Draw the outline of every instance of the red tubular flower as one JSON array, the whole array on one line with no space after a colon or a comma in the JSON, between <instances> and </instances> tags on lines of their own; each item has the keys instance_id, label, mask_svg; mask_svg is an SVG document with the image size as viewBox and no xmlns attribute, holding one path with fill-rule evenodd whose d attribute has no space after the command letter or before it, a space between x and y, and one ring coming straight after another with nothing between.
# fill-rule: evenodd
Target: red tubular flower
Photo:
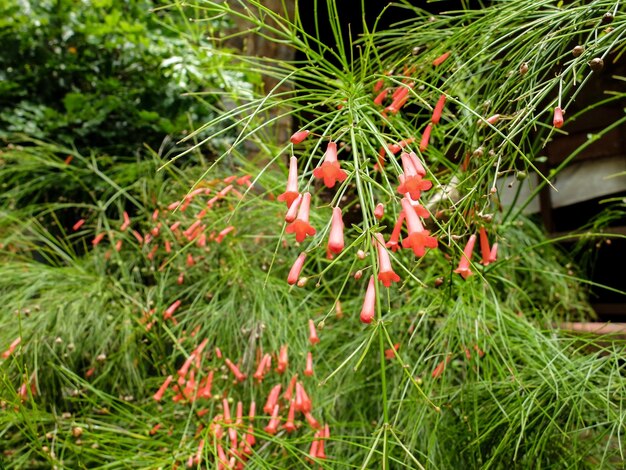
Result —
<instances>
[{"instance_id":1,"label":"red tubular flower","mask_svg":"<svg viewBox=\"0 0 626 470\"><path fill-rule=\"evenodd\" d=\"M72 226L72 230L75 231L79 230L83 225L85 223L85 219L80 219Z\"/></svg>"},{"instance_id":2,"label":"red tubular flower","mask_svg":"<svg viewBox=\"0 0 626 470\"><path fill-rule=\"evenodd\" d=\"M459 274L465 279L474 274L473 273L470 268L470 262L473 252L476 239L476 235L472 234L470 237L464 249L464 251L458 266L454 272Z\"/></svg>"},{"instance_id":3,"label":"red tubular flower","mask_svg":"<svg viewBox=\"0 0 626 470\"><path fill-rule=\"evenodd\" d=\"M124 221L120 228L121 231L123 231L127 230L131 223L130 217L126 211L124 211L123 214Z\"/></svg>"},{"instance_id":4,"label":"red tubular flower","mask_svg":"<svg viewBox=\"0 0 626 470\"><path fill-rule=\"evenodd\" d=\"M302 195L299 194L293 202L289 208L285 216L285 220L287 223L291 223L296 219L297 215L302 199Z\"/></svg>"},{"instance_id":5,"label":"red tubular flower","mask_svg":"<svg viewBox=\"0 0 626 470\"><path fill-rule=\"evenodd\" d=\"M296 427L294 422L295 414L295 400L291 400L288 413L287 420L283 426L284 429L289 433L290 433L296 430Z\"/></svg>"},{"instance_id":6,"label":"red tubular flower","mask_svg":"<svg viewBox=\"0 0 626 470\"><path fill-rule=\"evenodd\" d=\"M324 459L326 459L325 449L324 448L325 440L329 439L330 435L329 425L325 423L323 430L320 431L320 438L317 451L317 458Z\"/></svg>"},{"instance_id":7,"label":"red tubular flower","mask_svg":"<svg viewBox=\"0 0 626 470\"><path fill-rule=\"evenodd\" d=\"M384 79L380 78L375 84L373 90L375 92L377 92L383 87L384 83Z\"/></svg>"},{"instance_id":8,"label":"red tubular flower","mask_svg":"<svg viewBox=\"0 0 626 470\"><path fill-rule=\"evenodd\" d=\"M497 114L493 115L486 120L488 124L493 125L495 125L499 120L501 116L499 115L501 114Z\"/></svg>"},{"instance_id":9,"label":"red tubular flower","mask_svg":"<svg viewBox=\"0 0 626 470\"><path fill-rule=\"evenodd\" d=\"M366 292L362 309L360 315L360 321L368 324L372 321L375 315L375 309L376 297L374 276L371 276L369 282Z\"/></svg>"},{"instance_id":10,"label":"red tubular flower","mask_svg":"<svg viewBox=\"0 0 626 470\"><path fill-rule=\"evenodd\" d=\"M486 231L484 227L480 227L479 231L480 245L482 259L480 263L486 266L490 263L490 249Z\"/></svg>"},{"instance_id":11,"label":"red tubular flower","mask_svg":"<svg viewBox=\"0 0 626 470\"><path fill-rule=\"evenodd\" d=\"M101 233L96 235L92 240L92 244L93 246L97 246L102 240L105 237L106 233L104 232Z\"/></svg>"},{"instance_id":12,"label":"red tubular flower","mask_svg":"<svg viewBox=\"0 0 626 470\"><path fill-rule=\"evenodd\" d=\"M166 320L172 317L172 316L179 307L181 304L181 300L177 300L169 306L165 311L163 315L163 319Z\"/></svg>"},{"instance_id":13,"label":"red tubular flower","mask_svg":"<svg viewBox=\"0 0 626 470\"><path fill-rule=\"evenodd\" d=\"M373 242L376 246L378 251L378 257L379 269L378 280L382 282L385 287L390 287L392 282L400 282L400 277L393 270L388 252L385 247L385 243L382 234L376 233Z\"/></svg>"},{"instance_id":14,"label":"red tubular flower","mask_svg":"<svg viewBox=\"0 0 626 470\"><path fill-rule=\"evenodd\" d=\"M446 99L446 95L445 94L441 94L439 99L433 111L433 113L431 119L432 124L438 124L440 120Z\"/></svg>"},{"instance_id":15,"label":"red tubular flower","mask_svg":"<svg viewBox=\"0 0 626 470\"><path fill-rule=\"evenodd\" d=\"M316 437L311 443L309 454L310 459L316 459L319 445L319 441ZM315 437L319 436L316 432Z\"/></svg>"},{"instance_id":16,"label":"red tubular flower","mask_svg":"<svg viewBox=\"0 0 626 470\"><path fill-rule=\"evenodd\" d=\"M393 359L395 357L395 353L399 350L400 344L401 343L397 343L393 345L393 348L386 349L384 352L385 356L386 359L389 360Z\"/></svg>"},{"instance_id":17,"label":"red tubular flower","mask_svg":"<svg viewBox=\"0 0 626 470\"><path fill-rule=\"evenodd\" d=\"M218 235L215 239L215 240L217 243L221 243L227 234L234 230L236 228L233 226L229 226L227 227L218 233Z\"/></svg>"},{"instance_id":18,"label":"red tubular flower","mask_svg":"<svg viewBox=\"0 0 626 470\"><path fill-rule=\"evenodd\" d=\"M494 243L491 248L489 259L490 262L495 262L497 259L498 244L496 243Z\"/></svg>"},{"instance_id":19,"label":"red tubular flower","mask_svg":"<svg viewBox=\"0 0 626 470\"><path fill-rule=\"evenodd\" d=\"M306 412L305 415L305 417L310 426L315 429L319 429L321 427L320 423L316 420L310 412Z\"/></svg>"},{"instance_id":20,"label":"red tubular flower","mask_svg":"<svg viewBox=\"0 0 626 470\"><path fill-rule=\"evenodd\" d=\"M303 413L307 413L311 411L312 407L312 403L305 390L301 383L297 381L296 386L295 410Z\"/></svg>"},{"instance_id":21,"label":"red tubular flower","mask_svg":"<svg viewBox=\"0 0 626 470\"><path fill-rule=\"evenodd\" d=\"M400 194L409 194L411 198L415 200L419 199L421 192L430 189L432 186L432 182L428 180L423 180L422 178L425 174L425 170L415 155L415 160L408 153L402 153L401 158L403 164L404 174L400 176L400 184L397 189Z\"/></svg>"},{"instance_id":22,"label":"red tubular flower","mask_svg":"<svg viewBox=\"0 0 626 470\"><path fill-rule=\"evenodd\" d=\"M266 427L264 429L268 434L272 434L272 435L276 434L278 430L278 426L280 422L278 415L279 411L279 406L277 403L273 408L271 416L270 421Z\"/></svg>"},{"instance_id":23,"label":"red tubular flower","mask_svg":"<svg viewBox=\"0 0 626 470\"><path fill-rule=\"evenodd\" d=\"M213 377L214 377L214 372L215 371L211 370L203 382L199 386L198 397L203 398L211 398L212 394L211 393Z\"/></svg>"},{"instance_id":24,"label":"red tubular flower","mask_svg":"<svg viewBox=\"0 0 626 470\"><path fill-rule=\"evenodd\" d=\"M181 367L177 372L177 373L180 377L185 377L187 374L191 365L192 365L194 361L196 356L193 352L185 361Z\"/></svg>"},{"instance_id":25,"label":"red tubular flower","mask_svg":"<svg viewBox=\"0 0 626 470\"><path fill-rule=\"evenodd\" d=\"M399 246L399 240L404 221L405 217L404 213L402 210L399 215L389 240L386 244L386 247L391 249L394 252L398 250Z\"/></svg>"},{"instance_id":26,"label":"red tubular flower","mask_svg":"<svg viewBox=\"0 0 626 470\"><path fill-rule=\"evenodd\" d=\"M307 353L306 366L304 372L305 377L306 376L310 376L314 375L313 366L313 361L312 354L313 353L309 352Z\"/></svg>"},{"instance_id":27,"label":"red tubular flower","mask_svg":"<svg viewBox=\"0 0 626 470\"><path fill-rule=\"evenodd\" d=\"M229 368L235 377L235 378L238 382L242 382L246 379L246 375L241 372L240 370L230 359L226 358L225 361L226 364Z\"/></svg>"},{"instance_id":28,"label":"red tubular flower","mask_svg":"<svg viewBox=\"0 0 626 470\"><path fill-rule=\"evenodd\" d=\"M451 358L451 355L448 355L447 357L436 366L432 373L432 378L437 378L441 376L441 375L444 371L446 366L449 362Z\"/></svg>"},{"instance_id":29,"label":"red tubular flower","mask_svg":"<svg viewBox=\"0 0 626 470\"><path fill-rule=\"evenodd\" d=\"M554 110L553 124L555 128L560 129L563 125L564 121L562 109L559 107L555 107Z\"/></svg>"},{"instance_id":30,"label":"red tubular flower","mask_svg":"<svg viewBox=\"0 0 626 470\"><path fill-rule=\"evenodd\" d=\"M430 136L432 128L432 124L430 122L426 127L422 135L419 148L421 152L424 152L427 148L430 140Z\"/></svg>"},{"instance_id":31,"label":"red tubular flower","mask_svg":"<svg viewBox=\"0 0 626 470\"><path fill-rule=\"evenodd\" d=\"M266 414L270 414L273 410L277 404L280 393L282 387L281 384L277 384L272 388L268 397L266 403L263 408L263 410Z\"/></svg>"},{"instance_id":32,"label":"red tubular flower","mask_svg":"<svg viewBox=\"0 0 626 470\"><path fill-rule=\"evenodd\" d=\"M271 358L270 354L265 354L261 359L259 362L257 369L253 375L253 378L259 381L259 382L263 380L266 368L266 365L271 362Z\"/></svg>"},{"instance_id":33,"label":"red tubular flower","mask_svg":"<svg viewBox=\"0 0 626 470\"><path fill-rule=\"evenodd\" d=\"M169 375L165 380L164 382L158 390L153 396L154 401L160 401L162 398L169 385L173 379L173 375Z\"/></svg>"},{"instance_id":34,"label":"red tubular flower","mask_svg":"<svg viewBox=\"0 0 626 470\"><path fill-rule=\"evenodd\" d=\"M383 91L378 94L374 100L374 104L378 105L382 105L383 102L387 96L389 91L388 89L384 89Z\"/></svg>"},{"instance_id":35,"label":"red tubular flower","mask_svg":"<svg viewBox=\"0 0 626 470\"><path fill-rule=\"evenodd\" d=\"M280 374L284 373L286 370L288 366L288 345L284 345L280 348L277 367L276 371Z\"/></svg>"},{"instance_id":36,"label":"red tubular flower","mask_svg":"<svg viewBox=\"0 0 626 470\"><path fill-rule=\"evenodd\" d=\"M298 378L298 374L294 374L283 396L284 400L289 402L292 398L293 392Z\"/></svg>"},{"instance_id":37,"label":"red tubular flower","mask_svg":"<svg viewBox=\"0 0 626 470\"><path fill-rule=\"evenodd\" d=\"M378 203L374 211L374 216L379 220L383 218L384 214L384 204L382 203Z\"/></svg>"},{"instance_id":38,"label":"red tubular flower","mask_svg":"<svg viewBox=\"0 0 626 470\"><path fill-rule=\"evenodd\" d=\"M277 197L277 200L286 202L288 208L292 206L293 201L297 198L300 193L298 191L297 159L294 155L290 160L288 179L286 191Z\"/></svg>"},{"instance_id":39,"label":"red tubular flower","mask_svg":"<svg viewBox=\"0 0 626 470\"><path fill-rule=\"evenodd\" d=\"M336 142L329 142L327 149L323 157L324 161L321 166L313 170L313 177L324 180L324 184L329 188L333 188L337 181L342 182L347 178L347 174L340 167L337 157L337 147Z\"/></svg>"},{"instance_id":40,"label":"red tubular flower","mask_svg":"<svg viewBox=\"0 0 626 470\"><path fill-rule=\"evenodd\" d=\"M425 248L437 248L437 241L435 237L430 236L430 231L425 229L424 228L417 214L406 197L401 200L407 223L408 229L408 233L407 237L403 239L402 244L403 248L411 248L416 256L424 256L425 252Z\"/></svg>"},{"instance_id":41,"label":"red tubular flower","mask_svg":"<svg viewBox=\"0 0 626 470\"><path fill-rule=\"evenodd\" d=\"M440 65L450 56L450 52L447 52L445 53L433 60L433 66L436 67Z\"/></svg>"},{"instance_id":42,"label":"red tubular flower","mask_svg":"<svg viewBox=\"0 0 626 470\"><path fill-rule=\"evenodd\" d=\"M290 270L287 280L288 284L292 285L296 284L300 276L306 257L306 253L302 252L295 261Z\"/></svg>"},{"instance_id":43,"label":"red tubular flower","mask_svg":"<svg viewBox=\"0 0 626 470\"><path fill-rule=\"evenodd\" d=\"M3 359L7 359L15 350L20 343L21 341L21 337L17 337L10 345L8 349L7 350L3 352L2 357Z\"/></svg>"},{"instance_id":44,"label":"red tubular flower","mask_svg":"<svg viewBox=\"0 0 626 470\"><path fill-rule=\"evenodd\" d=\"M317 231L309 224L310 202L311 196L309 192L306 192L303 197L296 220L287 226L286 231L288 233L295 233L296 241L301 243L307 236L313 236Z\"/></svg>"},{"instance_id":45,"label":"red tubular flower","mask_svg":"<svg viewBox=\"0 0 626 470\"><path fill-rule=\"evenodd\" d=\"M310 342L312 346L320 342L320 340L317 334L317 333L314 321L310 318L308 323L309 329L309 342Z\"/></svg>"},{"instance_id":46,"label":"red tubular flower","mask_svg":"<svg viewBox=\"0 0 626 470\"><path fill-rule=\"evenodd\" d=\"M311 131L305 130L301 130L296 132L291 136L290 140L292 144L296 145L300 143L306 139L309 135Z\"/></svg>"},{"instance_id":47,"label":"red tubular flower","mask_svg":"<svg viewBox=\"0 0 626 470\"><path fill-rule=\"evenodd\" d=\"M342 218L342 213L340 207L334 207L332 215L330 232L327 247L330 252L335 254L339 254L343 250L344 246L344 226Z\"/></svg>"}]
</instances>

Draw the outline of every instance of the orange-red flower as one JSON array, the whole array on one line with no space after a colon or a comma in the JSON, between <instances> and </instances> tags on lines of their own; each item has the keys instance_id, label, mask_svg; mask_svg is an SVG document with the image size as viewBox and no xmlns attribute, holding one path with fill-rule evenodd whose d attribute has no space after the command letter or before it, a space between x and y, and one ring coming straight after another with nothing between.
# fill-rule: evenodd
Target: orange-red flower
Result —
<instances>
[{"instance_id":1,"label":"orange-red flower","mask_svg":"<svg viewBox=\"0 0 626 470\"><path fill-rule=\"evenodd\" d=\"M374 276L371 276L368 285L366 292L362 309L360 315L360 321L364 323L371 323L375 315L375 311L376 297Z\"/></svg>"},{"instance_id":2,"label":"orange-red flower","mask_svg":"<svg viewBox=\"0 0 626 470\"><path fill-rule=\"evenodd\" d=\"M288 233L295 233L296 241L301 242L308 236L313 236L316 232L315 228L312 227L309 222L310 204L311 195L307 191L303 196L296 220L287 226L286 231Z\"/></svg>"},{"instance_id":3,"label":"orange-red flower","mask_svg":"<svg viewBox=\"0 0 626 470\"><path fill-rule=\"evenodd\" d=\"M339 207L334 207L332 216L330 232L328 242L328 249L331 253L338 254L343 250L344 246L344 227L341 210Z\"/></svg>"},{"instance_id":4,"label":"orange-red flower","mask_svg":"<svg viewBox=\"0 0 626 470\"><path fill-rule=\"evenodd\" d=\"M433 111L433 113L431 119L432 124L438 124L440 120L446 99L446 95L442 93Z\"/></svg>"},{"instance_id":5,"label":"orange-red flower","mask_svg":"<svg viewBox=\"0 0 626 470\"><path fill-rule=\"evenodd\" d=\"M347 174L340 167L337 156L337 147L336 142L329 142L328 146L323 158L323 162L321 166L313 170L314 178L323 179L325 185L330 188L334 187L334 186L337 181L342 182L347 178Z\"/></svg>"},{"instance_id":6,"label":"orange-red flower","mask_svg":"<svg viewBox=\"0 0 626 470\"><path fill-rule=\"evenodd\" d=\"M312 353L309 351L307 354L305 370L304 371L304 375L306 376L310 376L314 375L313 366L313 362Z\"/></svg>"},{"instance_id":7,"label":"orange-red flower","mask_svg":"<svg viewBox=\"0 0 626 470\"><path fill-rule=\"evenodd\" d=\"M560 129L563 125L564 121L562 109L560 107L556 107L554 108L554 112L553 123L554 127Z\"/></svg>"},{"instance_id":8,"label":"orange-red flower","mask_svg":"<svg viewBox=\"0 0 626 470\"><path fill-rule=\"evenodd\" d=\"M286 202L288 208L290 208L294 200L299 196L298 187L297 162L297 159L295 156L290 158L290 162L288 178L287 184L286 191L277 197L277 200Z\"/></svg>"},{"instance_id":9,"label":"orange-red flower","mask_svg":"<svg viewBox=\"0 0 626 470\"><path fill-rule=\"evenodd\" d=\"M401 200L408 228L408 236L402 240L402 247L412 249L415 255L422 257L425 253L425 248L437 248L437 241L435 237L430 236L430 231L425 229L424 228L417 214L407 198L406 197Z\"/></svg>"},{"instance_id":10,"label":"orange-red flower","mask_svg":"<svg viewBox=\"0 0 626 470\"><path fill-rule=\"evenodd\" d=\"M276 384L271 390L265 405L264 404L263 410L266 414L270 414L273 410L276 405L277 405L281 389L281 384Z\"/></svg>"},{"instance_id":11,"label":"orange-red flower","mask_svg":"<svg viewBox=\"0 0 626 470\"><path fill-rule=\"evenodd\" d=\"M384 204L382 203L378 203L374 211L374 214L375 218L379 220L383 218L384 214Z\"/></svg>"},{"instance_id":12,"label":"orange-red flower","mask_svg":"<svg viewBox=\"0 0 626 470\"><path fill-rule=\"evenodd\" d=\"M433 186L431 181L422 179L426 172L416 155L412 151L412 155L403 152L401 155L404 173L399 176L400 184L397 189L400 194L409 194L411 198L415 200L419 199L421 192L429 189Z\"/></svg>"},{"instance_id":13,"label":"orange-red flower","mask_svg":"<svg viewBox=\"0 0 626 470\"><path fill-rule=\"evenodd\" d=\"M306 139L309 135L311 131L305 130L301 130L296 132L292 135L290 139L291 143L295 145L300 143Z\"/></svg>"},{"instance_id":14,"label":"orange-red flower","mask_svg":"<svg viewBox=\"0 0 626 470\"><path fill-rule=\"evenodd\" d=\"M450 55L450 52L447 52L445 53L433 60L433 66L437 67L438 66L442 64Z\"/></svg>"},{"instance_id":15,"label":"orange-red flower","mask_svg":"<svg viewBox=\"0 0 626 470\"><path fill-rule=\"evenodd\" d=\"M388 252L385 247L385 243L382 234L376 233L373 242L376 246L378 251L378 259L379 269L378 280L382 282L385 287L390 287L392 282L400 282L400 277L393 270Z\"/></svg>"},{"instance_id":16,"label":"orange-red flower","mask_svg":"<svg viewBox=\"0 0 626 470\"><path fill-rule=\"evenodd\" d=\"M391 235L389 240L386 244L386 247L390 249L395 252L399 249L399 245L400 237L401 232L405 218L404 212L401 211L395 224Z\"/></svg>"},{"instance_id":17,"label":"orange-red flower","mask_svg":"<svg viewBox=\"0 0 626 470\"><path fill-rule=\"evenodd\" d=\"M427 148L430 140L430 136L432 128L432 124L430 122L426 127L422 135L419 148L421 152L424 152Z\"/></svg>"},{"instance_id":18,"label":"orange-red flower","mask_svg":"<svg viewBox=\"0 0 626 470\"><path fill-rule=\"evenodd\" d=\"M309 341L311 345L314 345L320 342L320 340L317 334L317 333L314 321L310 318L308 323L309 329Z\"/></svg>"},{"instance_id":19,"label":"orange-red flower","mask_svg":"<svg viewBox=\"0 0 626 470\"><path fill-rule=\"evenodd\" d=\"M302 252L298 257L292 266L289 272L287 280L288 284L292 285L296 284L300 276L306 257L306 253Z\"/></svg>"},{"instance_id":20,"label":"orange-red flower","mask_svg":"<svg viewBox=\"0 0 626 470\"><path fill-rule=\"evenodd\" d=\"M473 273L470 268L470 263L473 252L476 239L476 235L472 234L470 237L464 249L464 251L458 266L454 272L459 274L465 279L474 274Z\"/></svg>"}]
</instances>

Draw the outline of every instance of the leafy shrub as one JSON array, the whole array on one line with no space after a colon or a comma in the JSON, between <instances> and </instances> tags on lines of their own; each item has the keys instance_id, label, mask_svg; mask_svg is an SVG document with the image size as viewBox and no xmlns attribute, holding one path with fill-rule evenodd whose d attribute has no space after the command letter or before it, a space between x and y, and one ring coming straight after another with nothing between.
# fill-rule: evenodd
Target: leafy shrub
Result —
<instances>
[{"instance_id":1,"label":"leafy shrub","mask_svg":"<svg viewBox=\"0 0 626 470\"><path fill-rule=\"evenodd\" d=\"M88 2L69 0L24 1L20 2L3 2L0 6L0 40L3 44L0 61L0 137L8 138L17 133L40 139L52 140L67 145L73 143L80 148L100 148L109 153L130 154L145 143L157 148L166 134L179 136L196 123L210 119L213 114L209 105L215 101L214 95L206 95L201 99L181 95L189 91L217 90L230 87L230 81L236 82L238 90L245 92L247 85L241 72L217 74L221 59L204 39L209 28L223 24L217 21L190 24L186 19L187 12L159 14L151 11L158 3L147 0L100 0Z\"/></svg>"}]
</instances>

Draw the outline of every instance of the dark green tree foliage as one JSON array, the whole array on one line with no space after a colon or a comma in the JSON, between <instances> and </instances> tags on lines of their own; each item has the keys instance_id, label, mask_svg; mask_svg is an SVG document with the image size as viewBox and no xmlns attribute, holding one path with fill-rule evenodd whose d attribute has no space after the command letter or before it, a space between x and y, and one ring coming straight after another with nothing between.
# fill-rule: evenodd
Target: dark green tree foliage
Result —
<instances>
[{"instance_id":1,"label":"dark green tree foliage","mask_svg":"<svg viewBox=\"0 0 626 470\"><path fill-rule=\"evenodd\" d=\"M185 26L182 15L170 12L153 12L155 2L144 0L98 0L87 2L71 0L14 1L0 3L0 116L0 137L15 139L14 134L23 133L35 138L75 144L79 149L100 148L108 153L129 154L145 143L158 148L166 134L178 136L196 122L202 122L211 117L209 109L196 98L181 96L187 91L198 91L212 81L203 72L214 58L199 34L191 41L199 50L189 47L189 41L180 37L179 26Z\"/></svg>"}]
</instances>

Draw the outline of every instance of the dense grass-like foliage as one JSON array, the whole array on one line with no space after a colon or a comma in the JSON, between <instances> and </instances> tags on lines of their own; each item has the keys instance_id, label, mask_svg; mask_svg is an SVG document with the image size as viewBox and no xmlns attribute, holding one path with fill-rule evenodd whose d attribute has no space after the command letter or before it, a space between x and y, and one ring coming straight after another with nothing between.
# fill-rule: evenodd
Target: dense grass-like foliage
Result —
<instances>
[{"instance_id":1,"label":"dense grass-like foliage","mask_svg":"<svg viewBox=\"0 0 626 470\"><path fill-rule=\"evenodd\" d=\"M617 4L604 0L589 5L513 1L436 16L403 4L408 21L388 31L368 32L352 44L342 44L333 0L315 5L328 9L338 46L330 48L302 29L298 16L289 20L255 0L248 0L235 10L229 3L201 1L185 6L192 18L235 18L300 50L307 60L287 64L215 50L217 62L268 74L291 86L262 95L247 94L188 137L189 148L174 159L149 151L141 159L115 158L115 164L67 146L36 141L3 149L0 181L7 189L0 198L0 305L0 350L7 351L0 366L0 449L7 466L18 468L161 468L181 466L216 468L246 464L246 468L503 468L618 468L623 465L624 343L610 338L575 337L554 328L559 320L590 317L584 278L520 207L503 205L498 196L511 181L519 187L540 161L543 146L557 130L552 125L553 107L568 109L580 85L595 78L586 61L597 56L607 63L620 57L626 23ZM377 278L382 265L373 236L379 232L387 241L402 207L398 176L407 170L392 144L400 142L420 160L433 187L419 195L424 226L438 239L438 247L418 256L408 249L390 250L391 264L402 280L386 288ZM317 233L298 244L284 222L286 206L277 197L284 191L288 156L298 158L297 191L313 193L309 221ZM312 401L311 417L297 412L293 432L286 428L290 400L283 396L295 374ZM315 176L330 142L338 142L338 160L347 177L330 188ZM273 124L281 113L298 119L310 134L298 144L275 142ZM496 260L481 266L463 247L482 227L499 248ZM326 251L333 207L343 210L345 247L330 260ZM358 320L370 276L374 277L375 317L367 325ZM198 163L191 154L234 134L220 157ZM293 261L305 251L306 261L293 286L286 283ZM271 388L282 386L278 408L264 410ZM404 89L408 101L394 110L391 93ZM382 106L374 103L378 81L389 94ZM433 119L433 109L442 94L447 98L440 119ZM68 190L52 200L45 197L51 183ZM607 10L615 17L608 31L600 18ZM313 375L304 374L307 354L313 354ZM329 426L330 435L320 434L311 418ZM570 56L572 46L584 44L585 56ZM458 273L464 255L473 275ZM317 329L319 343L310 340L309 319ZM281 419L275 433L270 415L276 409ZM265 355L271 357L271 368L258 367ZM257 155L249 155L243 143L255 144ZM157 392L169 375L172 379L162 396ZM429 139L422 139L427 124L433 128ZM246 418L254 401L257 417ZM606 100L625 98L617 92ZM244 416L235 417L240 402Z\"/></svg>"}]
</instances>

